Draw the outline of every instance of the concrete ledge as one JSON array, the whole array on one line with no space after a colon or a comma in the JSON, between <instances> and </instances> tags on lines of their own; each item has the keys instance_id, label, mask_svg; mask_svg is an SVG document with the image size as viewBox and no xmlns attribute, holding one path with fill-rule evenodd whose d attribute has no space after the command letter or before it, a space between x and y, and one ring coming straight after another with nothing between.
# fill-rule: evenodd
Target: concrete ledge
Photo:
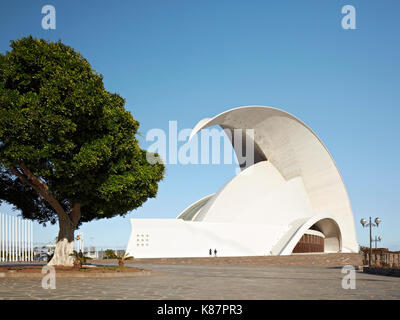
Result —
<instances>
[{"instance_id":1,"label":"concrete ledge","mask_svg":"<svg viewBox=\"0 0 400 320\"><path fill-rule=\"evenodd\" d=\"M400 277L400 269L394 268L388 268L370 267L364 267L363 270L364 273L380 275L398 277Z\"/></svg>"},{"instance_id":2,"label":"concrete ledge","mask_svg":"<svg viewBox=\"0 0 400 320\"><path fill-rule=\"evenodd\" d=\"M128 262L131 265L139 264L192 265L224 265L259 266L342 266L347 265L358 266L362 266L362 255L357 253L330 253L328 254L296 254L285 256L264 256L230 257L211 257L189 258L142 258L134 259ZM91 260L91 263L99 265L113 265L117 264L117 260L111 259L105 259L101 260Z\"/></svg>"}]
</instances>

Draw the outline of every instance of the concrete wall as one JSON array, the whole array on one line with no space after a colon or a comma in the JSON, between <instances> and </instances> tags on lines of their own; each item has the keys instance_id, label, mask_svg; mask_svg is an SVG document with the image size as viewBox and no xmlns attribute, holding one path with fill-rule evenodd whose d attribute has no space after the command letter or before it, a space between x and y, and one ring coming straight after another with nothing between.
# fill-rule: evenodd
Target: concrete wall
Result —
<instances>
[{"instance_id":1,"label":"concrete wall","mask_svg":"<svg viewBox=\"0 0 400 320\"><path fill-rule=\"evenodd\" d=\"M209 249L217 249L219 256L241 256L264 255L270 254L273 246L283 235L287 230L287 226L274 226L262 224L218 223L196 222L186 221L179 219L131 219L132 231L127 250L132 255L139 258L152 257L205 257L209 256Z\"/></svg>"}]
</instances>

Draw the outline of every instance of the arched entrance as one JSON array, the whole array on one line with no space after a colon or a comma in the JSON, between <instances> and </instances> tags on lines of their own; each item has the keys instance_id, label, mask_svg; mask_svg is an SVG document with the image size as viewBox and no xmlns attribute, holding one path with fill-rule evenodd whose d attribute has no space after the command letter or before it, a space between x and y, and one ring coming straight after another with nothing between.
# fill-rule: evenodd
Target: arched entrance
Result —
<instances>
[{"instance_id":1,"label":"arched entrance","mask_svg":"<svg viewBox=\"0 0 400 320\"><path fill-rule=\"evenodd\" d=\"M298 242L293 250L293 253L297 253L318 252L324 252L324 244L325 236L320 232L312 230L308 230L301 238Z\"/></svg>"},{"instance_id":2,"label":"arched entrance","mask_svg":"<svg viewBox=\"0 0 400 320\"><path fill-rule=\"evenodd\" d=\"M330 253L341 252L341 235L339 227L334 220L329 218L325 218L320 220L310 227L303 235L297 243L292 252L293 253L321 252Z\"/></svg>"}]
</instances>

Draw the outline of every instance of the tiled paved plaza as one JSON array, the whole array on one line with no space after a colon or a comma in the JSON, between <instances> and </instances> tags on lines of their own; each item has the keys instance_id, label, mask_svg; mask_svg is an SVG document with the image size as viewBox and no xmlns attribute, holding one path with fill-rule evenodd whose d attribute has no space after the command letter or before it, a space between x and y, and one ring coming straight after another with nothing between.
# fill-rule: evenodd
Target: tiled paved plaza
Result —
<instances>
[{"instance_id":1,"label":"tiled paved plaza","mask_svg":"<svg viewBox=\"0 0 400 320\"><path fill-rule=\"evenodd\" d=\"M133 266L154 270L154 275L134 278L80 279L58 279L56 283L56 290L42 290L40 279L0 279L0 299L201 299L337 299L400 299L400 278L356 273L356 290L343 290L341 284L343 275L340 268L330 267L290 267L242 266L207 266L185 265L138 265Z\"/></svg>"}]
</instances>

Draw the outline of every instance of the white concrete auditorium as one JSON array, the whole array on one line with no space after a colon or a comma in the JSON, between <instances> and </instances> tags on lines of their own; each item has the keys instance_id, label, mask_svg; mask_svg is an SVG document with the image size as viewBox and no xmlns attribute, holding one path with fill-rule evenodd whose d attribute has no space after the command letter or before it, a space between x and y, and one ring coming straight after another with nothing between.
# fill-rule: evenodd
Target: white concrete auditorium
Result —
<instances>
[{"instance_id":1,"label":"white concrete auditorium","mask_svg":"<svg viewBox=\"0 0 400 320\"><path fill-rule=\"evenodd\" d=\"M217 192L204 197L191 205L174 219L131 219L131 233L126 252L137 258L188 257L206 257L216 249L218 256L244 256L289 255L293 253L342 253L358 252L358 247L352 210L346 189L339 171L332 157L318 136L304 123L289 113L276 108L260 106L246 106L228 110L214 117L201 120L193 129L191 138L204 128L218 125L227 132L233 132L229 137L236 154L234 129L254 129L252 139L254 154L252 163L247 163L241 166L241 171L229 181ZM250 137L243 133L241 146L245 145Z\"/></svg>"}]
</instances>

